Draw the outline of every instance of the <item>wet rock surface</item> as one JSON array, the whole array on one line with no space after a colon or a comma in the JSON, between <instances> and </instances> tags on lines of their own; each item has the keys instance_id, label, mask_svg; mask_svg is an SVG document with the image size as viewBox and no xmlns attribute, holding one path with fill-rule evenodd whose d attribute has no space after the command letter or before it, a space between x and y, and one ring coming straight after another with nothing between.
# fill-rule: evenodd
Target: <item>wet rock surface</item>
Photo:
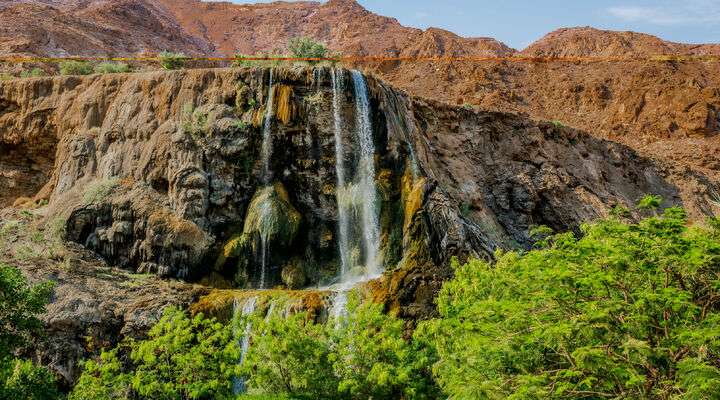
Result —
<instances>
[{"instance_id":1,"label":"wet rock surface","mask_svg":"<svg viewBox=\"0 0 720 400\"><path fill-rule=\"evenodd\" d=\"M333 284L339 273L338 222L334 100L343 124L339 136L345 145L339 156L351 169L360 167L353 81L346 71L339 98L334 98L330 69L274 69L274 87L269 88L269 69L223 69L49 78L8 82L0 86L0 102L15 105L0 116L0 143L40 143L26 151L27 158L55 151L54 164L33 201L48 200L47 219L61 218L66 239L101 258L139 287L126 288L122 280L97 281L90 290L69 276L64 294L50 307L57 307L55 314L94 322L52 332L70 342L63 332L73 332L76 349L83 333L98 329L108 333L97 336L116 338L124 331L140 332L167 304L187 304L193 297L186 284L157 279L178 279L223 288L257 288L264 278L268 288L301 289ZM555 124L532 121L522 115L475 111L409 96L372 77L367 77L376 180L384 276L366 286L368 294L411 321L434 314L434 299L443 282L452 276L451 258L490 257L498 249L527 248L533 244L528 230L542 224L557 230L577 230L581 223L608 214L615 205L630 207L648 193L663 195L665 205L683 205L696 220L719 210L713 198L718 183L695 169L677 170L642 157L628 147ZM268 161L269 177L263 177L262 149L263 127L271 97L273 114L270 124L273 145ZM258 239L268 235L265 256L258 258ZM49 276L42 266L27 265L26 273ZM7 161L18 167L22 162L15 147ZM678 187L667 178L671 174L693 184ZM50 364L61 347L41 351ZM150 293L158 290L169 295L150 299ZM148 285L131 277L148 276ZM87 307L74 298L96 302ZM350 199L351 204L361 204L363 199ZM77 350L72 361L84 354Z\"/></svg>"}]
</instances>

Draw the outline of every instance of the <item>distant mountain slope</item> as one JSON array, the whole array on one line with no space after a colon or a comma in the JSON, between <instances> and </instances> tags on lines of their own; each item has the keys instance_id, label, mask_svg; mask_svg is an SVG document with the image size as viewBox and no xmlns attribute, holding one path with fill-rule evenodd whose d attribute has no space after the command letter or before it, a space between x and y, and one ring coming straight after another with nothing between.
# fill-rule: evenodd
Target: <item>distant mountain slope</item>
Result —
<instances>
[{"instance_id":1,"label":"distant mountain slope","mask_svg":"<svg viewBox=\"0 0 720 400\"><path fill-rule=\"evenodd\" d=\"M642 33L601 30L589 27L559 29L548 34L525 49L520 54L528 56L547 57L642 57L661 55L704 55L715 54L720 55L720 45L698 45L684 44L666 41L654 36Z\"/></svg>"},{"instance_id":2,"label":"distant mountain slope","mask_svg":"<svg viewBox=\"0 0 720 400\"><path fill-rule=\"evenodd\" d=\"M219 53L226 55L238 53L253 54L257 52L284 49L289 39L296 36L306 35L325 42L331 49L341 51L347 55L424 56L507 55L513 54L514 50L496 40L487 38L463 38L450 32L438 29L421 30L402 26L396 19L377 15L367 10L353 0L331 0L325 3L313 2L285 2L239 5L226 2L203 2L199 0L159 0L172 13L186 30L216 45Z\"/></svg>"},{"instance_id":3,"label":"distant mountain slope","mask_svg":"<svg viewBox=\"0 0 720 400\"><path fill-rule=\"evenodd\" d=\"M282 2L246 5L195 0L12 0L0 4L0 55L14 54L52 56L81 55L130 55L169 49L192 54L232 55L236 53L283 52L289 38L301 35L310 36L347 55L428 56L501 56L629 57L644 58L660 55L720 55L720 44L691 45L671 42L643 33L605 31L592 28L565 28L552 32L519 53L492 38L464 38L447 31L434 28L423 30L402 26L397 20L372 13L353 0L331 0L327 2ZM484 109L525 113L536 119L557 121L639 149L646 155L687 165L720 176L720 76L717 62L667 62L647 60L594 63L458 62L434 61L365 63L354 67L372 72L410 93L455 104L473 105Z\"/></svg>"},{"instance_id":4,"label":"distant mountain slope","mask_svg":"<svg viewBox=\"0 0 720 400\"><path fill-rule=\"evenodd\" d=\"M127 55L172 49L192 54L209 54L212 50L211 44L187 34L162 5L146 0L98 0L24 1L13 0L0 6L0 55L81 56Z\"/></svg>"}]
</instances>

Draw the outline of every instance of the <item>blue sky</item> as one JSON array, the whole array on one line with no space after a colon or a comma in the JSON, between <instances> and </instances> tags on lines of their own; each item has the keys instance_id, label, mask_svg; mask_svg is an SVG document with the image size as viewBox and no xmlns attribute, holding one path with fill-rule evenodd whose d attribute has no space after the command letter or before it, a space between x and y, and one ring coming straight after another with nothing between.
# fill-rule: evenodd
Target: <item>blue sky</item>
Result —
<instances>
[{"instance_id":1,"label":"blue sky","mask_svg":"<svg viewBox=\"0 0 720 400\"><path fill-rule=\"evenodd\" d=\"M424 28L431 26L447 29L463 36L491 36L513 47L521 49L548 32L559 27L590 25L601 29L628 30L650 33L668 40L691 43L720 43L720 0L505 0L357 0L366 8L376 13L397 18L403 25ZM248 1L234 0L235 3L268 2L263 0Z\"/></svg>"}]
</instances>

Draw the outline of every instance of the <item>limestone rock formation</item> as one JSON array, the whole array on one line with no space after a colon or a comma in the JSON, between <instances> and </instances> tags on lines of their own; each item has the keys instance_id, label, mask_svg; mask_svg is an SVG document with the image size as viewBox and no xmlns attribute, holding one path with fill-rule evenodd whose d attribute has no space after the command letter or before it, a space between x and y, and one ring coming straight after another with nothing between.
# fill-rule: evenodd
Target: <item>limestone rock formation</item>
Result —
<instances>
[{"instance_id":1,"label":"limestone rock formation","mask_svg":"<svg viewBox=\"0 0 720 400\"><path fill-rule=\"evenodd\" d=\"M718 182L696 170L670 170L628 148L555 123L535 122L521 115L471 110L411 96L367 75L367 115L357 119L355 76L335 70L343 89L334 91L331 68L282 69L244 68L44 78L3 82L0 86L0 146L8 150L1 155L0 185L11 188L19 170L34 177L34 184L5 193L4 204L45 204L46 219L64 221L65 237L133 276L151 276L151 289L163 284L153 276L196 282L220 288L313 288L334 283L339 274L337 159L356 169L364 166L356 136L362 119L368 118L377 193L380 248L385 274L367 285L367 293L409 320L424 318L434 313L434 296L451 273L450 258L489 257L498 249L528 248L533 242L528 230L540 224L559 230L578 229L581 223L608 214L614 205L630 207L648 193L662 195L666 205L684 205L695 219L719 211L714 197ZM263 175L262 146L265 119L274 145L268 157L270 184ZM116 339L123 323L99 313L98 324L114 333L100 336ZM69 308L74 294L72 286L50 307ZM87 311L95 316L110 301L100 290L92 289L101 300ZM181 290L162 304L186 304L192 296ZM267 252L258 258L258 237L267 239ZM120 284L112 296L136 296L136 291L124 292ZM673 184L676 177L695 182L693 186ZM28 159L47 168L27 169ZM343 140L344 151L337 153L335 138ZM52 359L58 350L45 350L43 358ZM70 380L77 371L71 366L64 367ZM341 131L336 133L336 115L341 116ZM227 301L213 309L227 310ZM93 325L81 324L74 333Z\"/></svg>"}]
</instances>

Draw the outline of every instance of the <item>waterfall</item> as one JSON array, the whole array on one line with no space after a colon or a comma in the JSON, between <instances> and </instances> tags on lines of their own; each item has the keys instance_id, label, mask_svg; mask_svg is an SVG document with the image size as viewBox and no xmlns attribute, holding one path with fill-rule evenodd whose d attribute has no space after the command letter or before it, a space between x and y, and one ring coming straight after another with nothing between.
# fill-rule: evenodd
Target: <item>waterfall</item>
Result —
<instances>
[{"instance_id":1,"label":"waterfall","mask_svg":"<svg viewBox=\"0 0 720 400\"><path fill-rule=\"evenodd\" d=\"M269 85L263 131L263 139L261 148L262 166L261 177L263 182L266 186L270 184L271 177L270 160L273 148L272 131L272 120L274 116L274 90L273 85L274 81L273 76L275 71L271 68L269 72ZM267 265L267 255L268 251L267 244L267 237L261 233L260 242L261 271L260 282L260 289L265 289L265 285Z\"/></svg>"},{"instance_id":2,"label":"waterfall","mask_svg":"<svg viewBox=\"0 0 720 400\"><path fill-rule=\"evenodd\" d=\"M341 261L340 282L336 288L330 315L338 324L347 314L348 292L356 285L378 277L382 272L382 261L380 255L380 235L378 201L376 184L375 155L367 82L360 72L352 71L355 99L355 134L353 138L357 147L355 175L351 177L345 164L345 145L351 146L343 142L342 100L345 78L342 70L335 68L332 72L336 161L338 216L338 243ZM364 261L351 256L352 249L361 248L364 254ZM358 267L364 267L364 272L358 273Z\"/></svg>"},{"instance_id":3,"label":"waterfall","mask_svg":"<svg viewBox=\"0 0 720 400\"><path fill-rule=\"evenodd\" d=\"M338 242L341 261L341 278L349 273L350 267L349 257L350 251L348 242L349 232L349 217L348 209L342 203L340 196L341 190L345 190L345 173L342 134L343 123L342 121L341 98L344 94L344 75L342 70L332 69L333 98L334 124L336 163L337 186L336 195L338 198Z\"/></svg>"},{"instance_id":4,"label":"waterfall","mask_svg":"<svg viewBox=\"0 0 720 400\"><path fill-rule=\"evenodd\" d=\"M269 75L269 82L268 97L266 107L266 111L263 129L263 138L261 150L262 164L262 179L264 184L269 184L271 179L270 162L270 158L272 154L273 147L272 136L272 120L274 116L274 99L273 76L274 71L271 67Z\"/></svg>"},{"instance_id":5,"label":"waterfall","mask_svg":"<svg viewBox=\"0 0 720 400\"><path fill-rule=\"evenodd\" d=\"M356 109L356 128L360 144L359 187L363 198L362 219L366 274L370 277L376 277L382 273L381 263L379 258L380 234L378 210L374 160L375 152L371 122L370 108L367 85L364 77L359 71L353 70L352 74L354 86Z\"/></svg>"},{"instance_id":6,"label":"waterfall","mask_svg":"<svg viewBox=\"0 0 720 400\"><path fill-rule=\"evenodd\" d=\"M246 300L241 308L238 300L234 298L233 305L234 331L234 337L238 337L237 327L238 321L240 317L249 316L255 311L257 301L257 297L253 297ZM244 363L250 344L250 336L252 328L252 324L249 320L245 326L242 336L238 339L238 343L241 349L241 353L239 361L240 366ZM245 380L241 377L235 377L233 380L233 392L236 396L246 392Z\"/></svg>"},{"instance_id":7,"label":"waterfall","mask_svg":"<svg viewBox=\"0 0 720 400\"><path fill-rule=\"evenodd\" d=\"M260 239L261 249L260 254L261 252L261 269L260 282L259 289L265 289L265 285L267 265L267 235L261 232Z\"/></svg>"}]
</instances>

